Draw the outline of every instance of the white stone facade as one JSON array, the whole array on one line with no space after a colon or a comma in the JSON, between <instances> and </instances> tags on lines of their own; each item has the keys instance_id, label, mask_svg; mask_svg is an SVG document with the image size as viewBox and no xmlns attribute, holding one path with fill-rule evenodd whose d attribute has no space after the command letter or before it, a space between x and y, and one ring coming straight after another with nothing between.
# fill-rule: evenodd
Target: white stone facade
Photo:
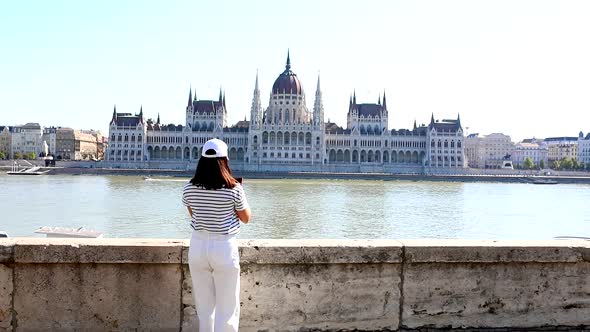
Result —
<instances>
[{"instance_id":1,"label":"white stone facade","mask_svg":"<svg viewBox=\"0 0 590 332\"><path fill-rule=\"evenodd\" d=\"M37 123L27 123L26 125L14 127L14 132L12 133L11 148L11 157L18 153L22 155L26 155L33 152L37 158L43 150L43 128Z\"/></svg>"},{"instance_id":2,"label":"white stone facade","mask_svg":"<svg viewBox=\"0 0 590 332\"><path fill-rule=\"evenodd\" d=\"M233 169L255 171L325 171L366 172L425 172L429 168L451 169L465 167L463 130L459 119L435 121L433 114L430 124L408 129L388 130L388 113L385 94L374 104L358 104L355 95L350 98L346 129L325 121L320 79L318 78L313 107L308 110L305 93L297 76L293 73L288 56L286 68L273 85L267 108L263 110L257 75L254 90L249 121L241 121L231 127L227 127L227 110L224 95L221 91L218 100L198 100L191 90L186 110L186 125L161 125L159 115L156 121L144 119L142 109L139 114L118 113L114 109L109 130L109 145L105 158L111 167L149 168L193 168L199 157L202 144L211 138L216 137L228 142L230 159Z\"/></svg>"},{"instance_id":3,"label":"white stone facade","mask_svg":"<svg viewBox=\"0 0 590 332\"><path fill-rule=\"evenodd\" d=\"M513 165L517 166L522 167L525 159L530 157L535 165L539 165L540 161L543 160L545 167L549 167L548 160L548 149L545 143L541 141L534 141L529 142L521 142L516 144L514 149L511 154Z\"/></svg>"},{"instance_id":4,"label":"white stone facade","mask_svg":"<svg viewBox=\"0 0 590 332\"><path fill-rule=\"evenodd\" d=\"M48 154L50 154L55 155L55 154L57 150L57 132L58 128L52 127L48 127L43 129L43 141L45 141L47 145L48 149Z\"/></svg>"},{"instance_id":5,"label":"white stone facade","mask_svg":"<svg viewBox=\"0 0 590 332\"><path fill-rule=\"evenodd\" d=\"M503 162L512 152L514 148L514 144L511 140L510 136L500 133L493 133L485 136L480 136L477 134L472 134L466 137L466 154L468 158L468 166L474 168L501 168Z\"/></svg>"},{"instance_id":6,"label":"white stone facade","mask_svg":"<svg viewBox=\"0 0 590 332\"><path fill-rule=\"evenodd\" d=\"M587 165L590 164L590 132L584 137L583 133L581 131L578 138L578 160L583 163Z\"/></svg>"}]
</instances>

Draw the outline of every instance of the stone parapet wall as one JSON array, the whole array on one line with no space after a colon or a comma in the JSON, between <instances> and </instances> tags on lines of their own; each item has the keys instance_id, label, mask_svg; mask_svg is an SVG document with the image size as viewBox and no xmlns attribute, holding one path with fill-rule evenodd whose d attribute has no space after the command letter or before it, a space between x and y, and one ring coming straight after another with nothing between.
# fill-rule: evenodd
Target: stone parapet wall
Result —
<instances>
[{"instance_id":1,"label":"stone parapet wall","mask_svg":"<svg viewBox=\"0 0 590 332\"><path fill-rule=\"evenodd\" d=\"M240 240L241 274L241 331L381 330L392 331L465 329L497 331L520 330L590 330L590 241L541 241L371 240ZM72 239L11 238L0 240L0 331L142 330L165 331L196 330L196 317L191 294L190 274L187 265L188 240L123 239Z\"/></svg>"}]
</instances>

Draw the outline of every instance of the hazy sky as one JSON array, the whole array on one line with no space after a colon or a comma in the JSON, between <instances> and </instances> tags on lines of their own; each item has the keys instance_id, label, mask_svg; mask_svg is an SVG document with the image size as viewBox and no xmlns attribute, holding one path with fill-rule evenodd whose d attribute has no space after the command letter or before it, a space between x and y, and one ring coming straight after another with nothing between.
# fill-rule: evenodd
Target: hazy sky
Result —
<instances>
[{"instance_id":1,"label":"hazy sky","mask_svg":"<svg viewBox=\"0 0 590 332\"><path fill-rule=\"evenodd\" d=\"M503 132L518 140L526 137L573 136L590 130L590 1L301 1L54 1L0 1L0 125L15 125L38 121L43 126L66 126L83 129L99 129L107 132L114 104L119 112L138 112L142 104L145 116L155 118L159 112L163 123L183 124L189 86L196 90L199 99L217 99L220 86L226 91L230 124L249 116L256 70L259 74L263 107L268 106L268 98L273 82L283 70L288 47L291 52L292 68L301 80L307 96L308 107L312 108L317 77L320 72L326 118L345 127L349 96L355 88L358 102L376 102L380 93L386 90L390 128L411 128L414 120L427 124L433 111L436 118L455 118L460 113L463 126L471 133Z\"/></svg>"}]
</instances>

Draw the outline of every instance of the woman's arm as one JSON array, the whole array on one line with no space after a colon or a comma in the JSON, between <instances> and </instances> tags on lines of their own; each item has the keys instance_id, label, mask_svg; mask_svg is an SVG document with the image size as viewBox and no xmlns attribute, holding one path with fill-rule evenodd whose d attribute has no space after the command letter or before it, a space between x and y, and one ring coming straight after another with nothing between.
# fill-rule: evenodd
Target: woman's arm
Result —
<instances>
[{"instance_id":1,"label":"woman's arm","mask_svg":"<svg viewBox=\"0 0 590 332\"><path fill-rule=\"evenodd\" d=\"M236 213L240 221L241 221L246 224L247 223L248 223L251 217L251 211L249 207L245 209L240 211L236 210Z\"/></svg>"},{"instance_id":2,"label":"woman's arm","mask_svg":"<svg viewBox=\"0 0 590 332\"><path fill-rule=\"evenodd\" d=\"M188 212L190 217L192 217L192 210L190 206L187 206Z\"/></svg>"}]
</instances>

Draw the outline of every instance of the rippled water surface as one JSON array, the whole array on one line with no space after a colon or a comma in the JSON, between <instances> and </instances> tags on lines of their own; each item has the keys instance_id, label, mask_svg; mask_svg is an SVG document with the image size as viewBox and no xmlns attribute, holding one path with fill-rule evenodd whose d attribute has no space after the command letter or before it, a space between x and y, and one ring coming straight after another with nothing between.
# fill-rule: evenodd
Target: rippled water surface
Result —
<instances>
[{"instance_id":1,"label":"rippled water surface","mask_svg":"<svg viewBox=\"0 0 590 332\"><path fill-rule=\"evenodd\" d=\"M490 183L464 183L356 180L246 180L244 186L253 211L253 220L242 228L241 238L453 238L476 239L547 239L561 235L590 237L590 185L545 185ZM190 232L188 215L180 200L182 188L187 179L165 178L146 181L139 177L115 176L10 176L0 173L0 228L13 236L35 236L34 230L42 226L84 227L105 232L105 237L132 237L187 238Z\"/></svg>"}]
</instances>

